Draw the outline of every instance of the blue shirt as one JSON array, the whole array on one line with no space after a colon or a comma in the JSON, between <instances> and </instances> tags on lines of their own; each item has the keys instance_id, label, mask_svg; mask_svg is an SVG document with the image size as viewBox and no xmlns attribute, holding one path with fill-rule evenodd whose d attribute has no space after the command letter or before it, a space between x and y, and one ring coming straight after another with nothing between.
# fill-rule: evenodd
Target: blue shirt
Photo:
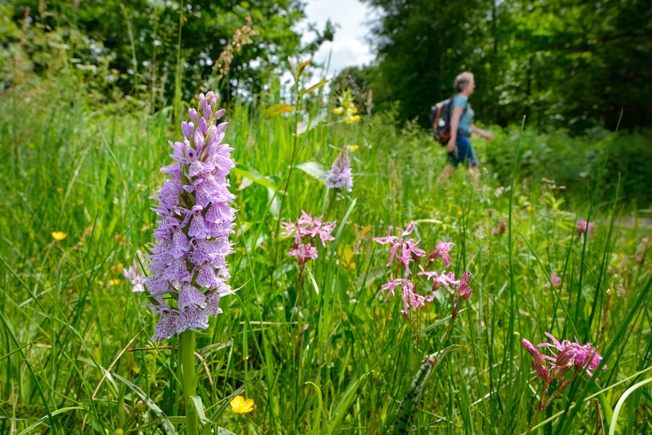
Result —
<instances>
[{"instance_id":1,"label":"blue shirt","mask_svg":"<svg viewBox=\"0 0 652 435\"><path fill-rule=\"evenodd\" d=\"M474 112L469 104L467 111L462 115L460 119L458 128L469 133L472 133L471 126L474 116ZM457 94L453 99L453 108L457 107L461 107L463 110L466 106L468 101L468 96L461 94Z\"/></svg>"}]
</instances>

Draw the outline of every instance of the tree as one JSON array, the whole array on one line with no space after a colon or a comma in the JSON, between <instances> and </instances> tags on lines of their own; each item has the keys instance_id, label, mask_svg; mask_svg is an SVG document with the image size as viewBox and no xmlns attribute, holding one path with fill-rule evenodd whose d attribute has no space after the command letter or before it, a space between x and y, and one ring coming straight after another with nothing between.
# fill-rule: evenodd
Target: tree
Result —
<instances>
[{"instance_id":1,"label":"tree","mask_svg":"<svg viewBox=\"0 0 652 435\"><path fill-rule=\"evenodd\" d=\"M183 0L175 1L125 0L49 1L47 11L44 3L34 0L17 0L13 8L12 20L18 28L28 28L36 23L42 26L44 33L59 31L65 36L70 28L83 35L91 43L82 49L92 56L94 51L113 54L109 67L117 73L108 79L126 94L137 95L155 90L162 104L169 103L174 92L179 59L181 86L184 98L190 99L213 73L213 64L237 30L247 23L247 15L253 19L252 27L261 32L252 45L244 46L234 58L223 90L227 99L236 93L236 89L258 92L276 75L278 67L289 57L305 51L315 51L315 46L301 47L300 36L293 27L305 16L301 0L264 0L257 2L218 0ZM18 42L18 37L0 42L6 48ZM76 49L69 53L69 58L79 58L83 53ZM24 20L27 6L31 10L28 21ZM179 23L182 27L179 47Z\"/></svg>"},{"instance_id":2,"label":"tree","mask_svg":"<svg viewBox=\"0 0 652 435\"><path fill-rule=\"evenodd\" d=\"M652 97L652 3L645 0L612 0L587 2L578 0L530 0L503 2L496 0L467 0L463 2L416 0L364 0L381 10L381 17L373 30L378 70L370 85L380 106L398 101L402 118L418 118L425 125L429 107L453 94L452 84L454 76L466 69L474 72L478 86L472 100L480 120L503 125L520 120L522 115L528 115L530 124L568 128L577 133L597 125L614 128L621 108L625 111L623 126L631 128L651 125L652 109L648 103Z\"/></svg>"}]
</instances>

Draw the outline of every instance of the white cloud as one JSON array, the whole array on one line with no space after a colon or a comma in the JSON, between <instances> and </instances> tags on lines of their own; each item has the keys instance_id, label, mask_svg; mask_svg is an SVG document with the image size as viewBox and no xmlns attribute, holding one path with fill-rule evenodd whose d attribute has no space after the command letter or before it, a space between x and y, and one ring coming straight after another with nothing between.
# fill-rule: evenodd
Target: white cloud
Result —
<instances>
[{"instance_id":1,"label":"white cloud","mask_svg":"<svg viewBox=\"0 0 652 435\"><path fill-rule=\"evenodd\" d=\"M326 65L329 54L332 50L330 65L328 76L336 73L349 66L359 66L370 63L374 57L371 52L371 48L365 40L371 30L368 22L374 18L375 14L373 9L357 0L308 0L305 8L307 19L302 23L303 37L303 42L307 44L315 38L315 34L307 31L307 23L314 23L320 31L324 29L326 21L330 18L331 22L340 26L336 31L333 43L325 42L314 56L314 61Z\"/></svg>"}]
</instances>

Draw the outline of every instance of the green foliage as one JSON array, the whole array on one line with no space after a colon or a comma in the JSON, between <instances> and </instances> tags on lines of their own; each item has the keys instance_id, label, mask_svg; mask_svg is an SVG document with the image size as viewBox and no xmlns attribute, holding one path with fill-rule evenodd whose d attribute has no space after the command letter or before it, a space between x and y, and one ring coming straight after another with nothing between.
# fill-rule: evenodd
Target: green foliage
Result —
<instances>
[{"instance_id":1,"label":"green foliage","mask_svg":"<svg viewBox=\"0 0 652 435\"><path fill-rule=\"evenodd\" d=\"M596 125L615 128L620 110L624 109L622 128L649 126L652 113L648 102L652 97L652 39L648 36L652 6L647 0L570 1L561 0L537 1L481 1L447 2L427 0L366 0L381 9L381 18L374 30L378 55L378 71L371 85L380 107L394 101L399 101L401 119L418 117L425 126L430 107L453 94L453 78L465 69L474 72L478 86L472 99L478 118L488 123L505 126L527 114L530 125L561 127L577 133Z\"/></svg>"},{"instance_id":2,"label":"green foliage","mask_svg":"<svg viewBox=\"0 0 652 435\"><path fill-rule=\"evenodd\" d=\"M553 181L558 186L564 186L566 191L563 195L567 198L583 197L595 184L610 137L609 133L601 129L595 129L583 136L572 136L563 130L547 133L528 129L523 136L520 176L539 180L546 178ZM652 172L652 150L649 145L652 132L632 132L618 135L601 183L601 191L603 195L614 190L621 178L620 204L635 205L645 208L652 204L652 191L648 177ZM510 178L513 166L514 155L512 151L518 139L518 131L514 129L494 129L496 136L493 142L474 141L474 146L500 182L505 185ZM602 196L600 204L605 205L608 199Z\"/></svg>"},{"instance_id":3,"label":"green foliage","mask_svg":"<svg viewBox=\"0 0 652 435\"><path fill-rule=\"evenodd\" d=\"M134 0L126 2L90 0L52 3L33 0L19 0L10 5L0 3L2 10L0 51L5 62L14 62L21 56L35 66L34 72L56 74L66 62L77 62L74 66L88 68L94 75L99 72L91 67L107 66L100 74L105 98L116 90L133 97L150 96L155 107L167 106L174 98L176 76L180 76L182 99L190 100L195 91L217 75L212 65L231 41L233 34L245 24L248 15L253 21L252 27L259 31L254 44L242 46L242 50L233 59L226 80L212 83L213 88L221 87L228 100L238 89L257 94L274 79L273 72L284 59L303 52L312 53L319 47L313 44L305 48L300 45L301 36L292 28L303 16L303 4L296 0L286 0L270 2L226 1L157 1ZM179 46L180 5L182 9L180 51ZM116 101L117 96L109 100L98 95L98 102ZM11 77L6 77L5 86L12 83Z\"/></svg>"},{"instance_id":4,"label":"green foliage","mask_svg":"<svg viewBox=\"0 0 652 435\"><path fill-rule=\"evenodd\" d=\"M230 179L238 215L234 254L229 256L232 286L240 290L222 300L223 314L211 320L209 330L197 332L197 395L209 420L236 434L355 433L379 434L389 427L425 356L444 350L441 341L450 322L450 297L440 288L433 302L404 319L400 297L381 298L378 288L388 279L387 250L372 241L391 225L403 226L414 219L420 247L430 252L440 239L455 242L452 270L473 272L472 293L450 333L450 342L467 346L471 351L450 353L432 373L413 418L416 433L522 434L529 424L537 398L529 356L518 344L519 337L541 343L545 331L570 340L575 332L597 345L606 288L614 295L605 330L608 369L599 374L599 383L583 376L542 414L537 430L549 433L595 433L596 410L585 402L599 396L603 414L608 417L622 393L648 376L651 368L649 227L611 215L613 205L597 207L596 234L585 242L574 235L574 221L584 217L590 195L571 189L564 204L559 190L528 176L536 170L524 154L546 135L524 133L522 148L527 173L517 170L513 185L512 235L491 236L491 228L511 214L502 178L483 173L479 190L473 189L464 171L457 171L449 186L436 187L435 180L444 163L443 151L414 122L399 129L393 113L380 113L347 126L328 110L326 120L297 137L296 166L312 162L328 168L344 145L359 145L350 151L356 181L352 193L334 198L325 219L337 220L336 241L319 251L319 259L307 265L302 283L294 260L285 257L292 241L276 237L278 188L288 175L294 142L295 115L309 117L303 109L270 117L264 113L268 106L259 100L254 104L236 104L229 108L227 137L239 169ZM5 320L0 327L0 434L33 430L55 433L160 433L161 421L140 397L150 398L181 434L186 407L181 394L177 338L156 349L151 341L154 317L139 303L119 269L130 266L151 239L155 219L150 198L164 181L158 168L169 163L167 140L180 137L169 110L117 114L89 111L87 101L72 91L5 93L0 98L0 311ZM307 172L296 170L286 194L285 222L304 210L320 215L327 191L309 164ZM619 413L634 433L642 433L648 421L651 389L646 383ZM238 416L229 409L228 400L239 391L256 402L254 412ZM547 286L552 272L564 278L559 290ZM597 202L613 200L614 190L606 188ZM506 154L511 133L499 138ZM52 231L66 232L66 239L54 241ZM615 217L612 238L605 222ZM431 287L419 283L418 292L426 294ZM306 329L297 331L298 315ZM520 168L519 161L500 164ZM347 247L353 256L343 262ZM590 317L595 300L598 315ZM478 151L481 161L489 150Z\"/></svg>"}]
</instances>

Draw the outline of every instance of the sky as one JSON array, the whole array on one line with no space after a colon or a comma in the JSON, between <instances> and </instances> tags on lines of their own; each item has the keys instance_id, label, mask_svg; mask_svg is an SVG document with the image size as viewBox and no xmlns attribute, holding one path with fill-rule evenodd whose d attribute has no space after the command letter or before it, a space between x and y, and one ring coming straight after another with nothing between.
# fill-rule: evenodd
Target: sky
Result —
<instances>
[{"instance_id":1,"label":"sky","mask_svg":"<svg viewBox=\"0 0 652 435\"><path fill-rule=\"evenodd\" d=\"M303 24L307 29L307 23L315 23L318 30L322 31L328 18L335 24L341 25L336 29L333 43L325 42L314 56L313 61L326 64L330 50L332 49L330 68L328 72L328 77L350 66L368 64L374 57L369 44L365 41L365 37L369 35L371 24L367 22L375 17L372 7L357 0L305 0L306 4L305 10L307 18ZM315 39L315 34L311 32L304 32L303 42L307 44Z\"/></svg>"}]
</instances>

